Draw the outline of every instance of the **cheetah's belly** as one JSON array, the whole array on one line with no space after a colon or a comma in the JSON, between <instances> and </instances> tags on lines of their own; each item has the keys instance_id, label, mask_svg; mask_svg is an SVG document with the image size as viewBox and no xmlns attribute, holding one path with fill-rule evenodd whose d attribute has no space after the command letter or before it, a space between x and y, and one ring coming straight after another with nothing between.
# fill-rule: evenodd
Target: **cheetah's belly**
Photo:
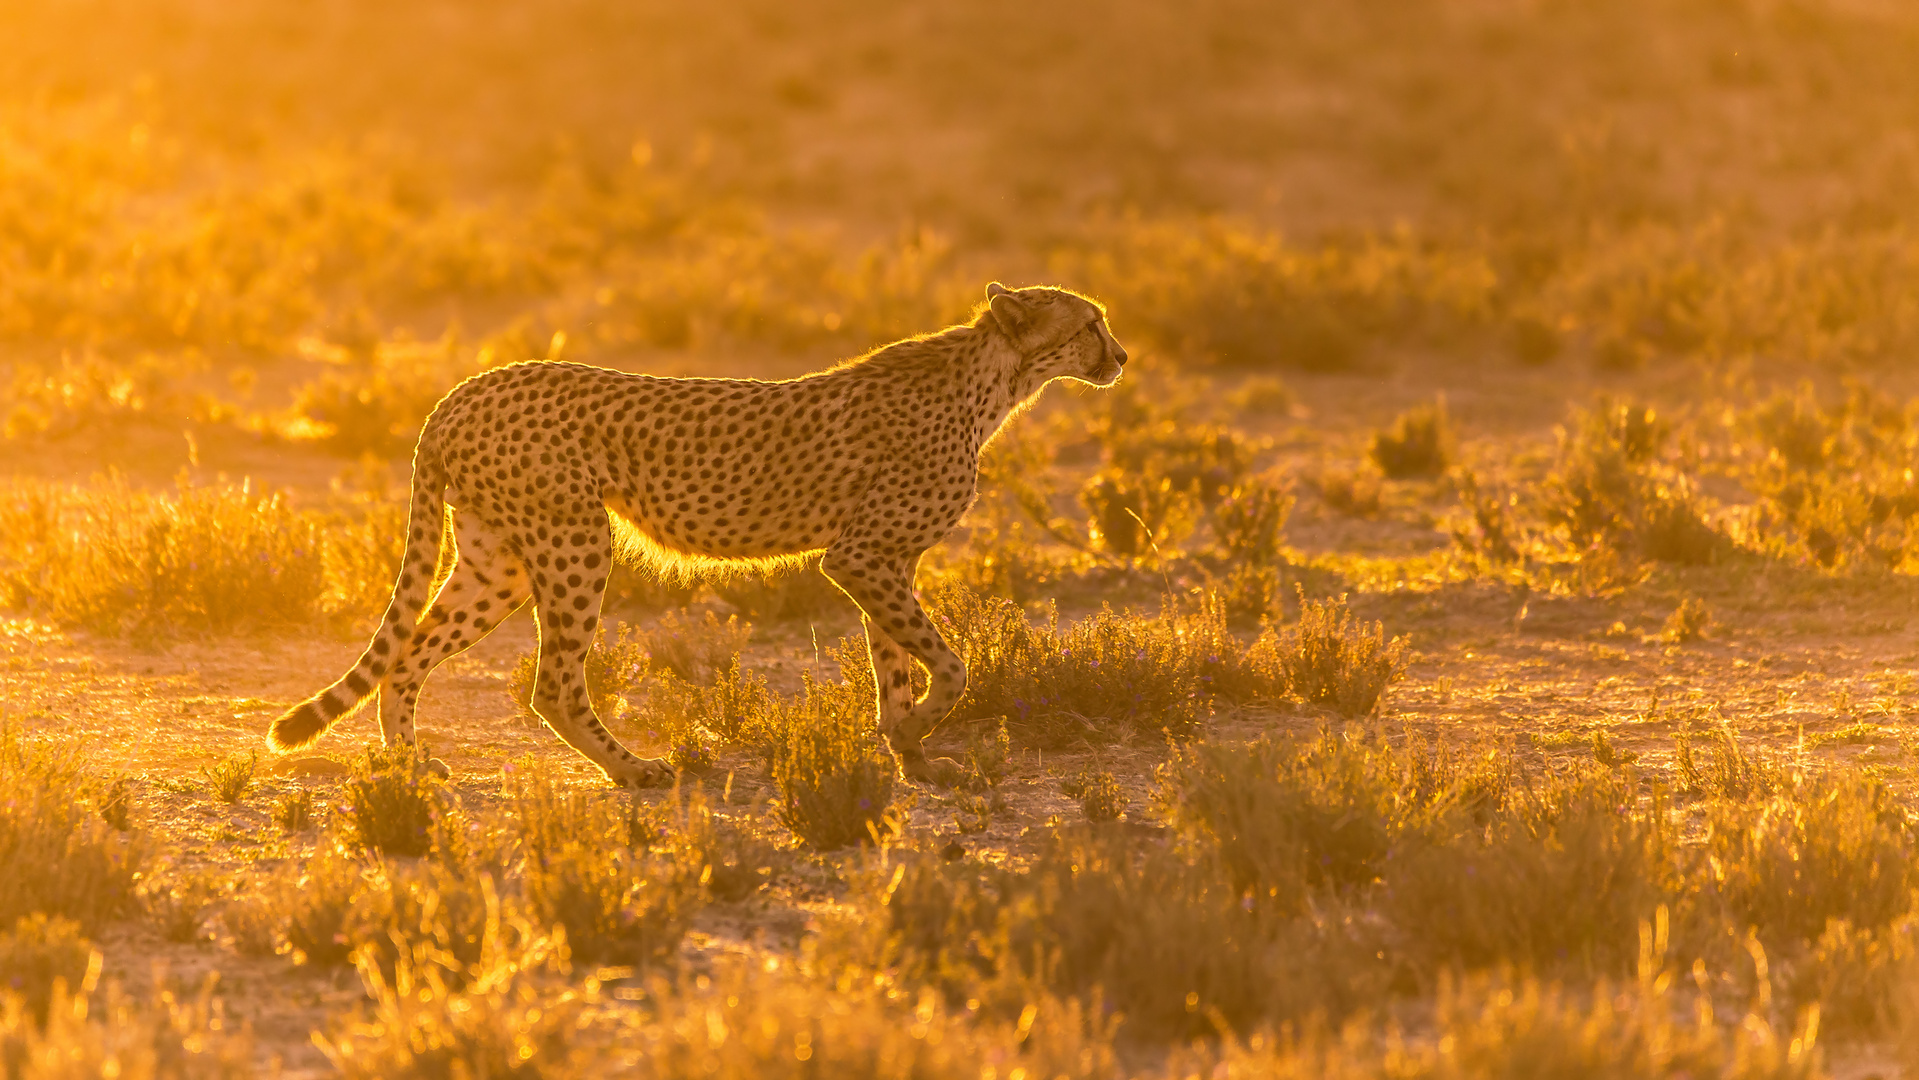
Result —
<instances>
[{"instance_id":1,"label":"cheetah's belly","mask_svg":"<svg viewBox=\"0 0 1919 1080\"><path fill-rule=\"evenodd\" d=\"M607 495L607 507L643 537L667 551L704 558L746 560L776 558L825 548L838 536L850 508L863 491L856 469L826 470L810 475L734 461L735 469L718 468L719 463L695 461L691 467L670 471L662 467Z\"/></svg>"}]
</instances>

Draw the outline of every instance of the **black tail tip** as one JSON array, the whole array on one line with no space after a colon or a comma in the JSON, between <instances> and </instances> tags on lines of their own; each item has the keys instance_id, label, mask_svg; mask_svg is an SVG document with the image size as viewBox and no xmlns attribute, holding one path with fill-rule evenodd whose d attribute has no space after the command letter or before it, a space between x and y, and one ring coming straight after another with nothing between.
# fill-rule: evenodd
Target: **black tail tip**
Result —
<instances>
[{"instance_id":1,"label":"black tail tip","mask_svg":"<svg viewBox=\"0 0 1919 1080\"><path fill-rule=\"evenodd\" d=\"M328 727L328 720L322 713L316 701L308 701L288 711L273 722L268 737L269 746L273 751L282 753L302 748L314 742Z\"/></svg>"}]
</instances>

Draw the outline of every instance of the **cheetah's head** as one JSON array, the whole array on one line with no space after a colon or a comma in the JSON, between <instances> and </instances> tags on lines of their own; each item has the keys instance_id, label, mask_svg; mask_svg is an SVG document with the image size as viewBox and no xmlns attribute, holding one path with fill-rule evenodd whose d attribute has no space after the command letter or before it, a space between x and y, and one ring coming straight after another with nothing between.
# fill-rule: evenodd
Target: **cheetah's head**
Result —
<instances>
[{"instance_id":1,"label":"cheetah's head","mask_svg":"<svg viewBox=\"0 0 1919 1080\"><path fill-rule=\"evenodd\" d=\"M995 282L988 285L986 318L998 327L1021 357L1019 376L1022 394L1034 392L1054 379L1069 378L1103 388L1117 382L1129 356L1110 331L1101 305L1070 290L1040 286L1012 289Z\"/></svg>"}]
</instances>

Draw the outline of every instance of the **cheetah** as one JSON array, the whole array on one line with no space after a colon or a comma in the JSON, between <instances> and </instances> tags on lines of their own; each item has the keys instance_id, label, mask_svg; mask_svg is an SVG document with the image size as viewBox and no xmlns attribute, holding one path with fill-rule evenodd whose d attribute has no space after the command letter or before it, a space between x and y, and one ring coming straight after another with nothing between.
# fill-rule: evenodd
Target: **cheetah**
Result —
<instances>
[{"instance_id":1,"label":"cheetah","mask_svg":"<svg viewBox=\"0 0 1919 1080\"><path fill-rule=\"evenodd\" d=\"M583 670L616 552L664 572L760 565L823 551L821 569L860 609L875 679L879 728L907 778L951 784L958 770L950 758L928 760L921 743L959 701L968 672L914 596L914 571L923 553L946 536L976 498L980 453L1001 426L1057 378L1106 387L1118 381L1127 359L1098 302L1063 288L1008 288L994 282L969 323L887 345L822 372L784 381L644 376L571 363L531 362L497 368L465 380L438 403L425 423L415 452L404 558L390 603L369 644L348 674L274 720L267 741L276 753L302 748L376 697L383 741L413 743L417 699L432 668L473 645L529 599L534 603L539 646L531 706L560 738L623 787L669 784L675 773L664 761L634 755L608 732L589 704ZM443 538L450 533L450 569L429 603ZM916 660L929 674L927 689L915 699L910 664Z\"/></svg>"}]
</instances>

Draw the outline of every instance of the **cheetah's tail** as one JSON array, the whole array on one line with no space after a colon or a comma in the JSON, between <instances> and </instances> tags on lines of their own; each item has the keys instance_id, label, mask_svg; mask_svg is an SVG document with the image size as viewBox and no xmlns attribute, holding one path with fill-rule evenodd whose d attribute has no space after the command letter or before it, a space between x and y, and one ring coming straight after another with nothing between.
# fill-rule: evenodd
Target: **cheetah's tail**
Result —
<instances>
[{"instance_id":1,"label":"cheetah's tail","mask_svg":"<svg viewBox=\"0 0 1919 1080\"><path fill-rule=\"evenodd\" d=\"M310 745L337 721L357 711L376 695L393 656L412 638L419 614L424 610L434 578L443 533L445 473L436 451L429 450L424 441L415 458L409 509L408 534L403 561L391 601L378 629L352 669L330 686L281 715L272 724L267 739L270 750L281 754Z\"/></svg>"}]
</instances>

